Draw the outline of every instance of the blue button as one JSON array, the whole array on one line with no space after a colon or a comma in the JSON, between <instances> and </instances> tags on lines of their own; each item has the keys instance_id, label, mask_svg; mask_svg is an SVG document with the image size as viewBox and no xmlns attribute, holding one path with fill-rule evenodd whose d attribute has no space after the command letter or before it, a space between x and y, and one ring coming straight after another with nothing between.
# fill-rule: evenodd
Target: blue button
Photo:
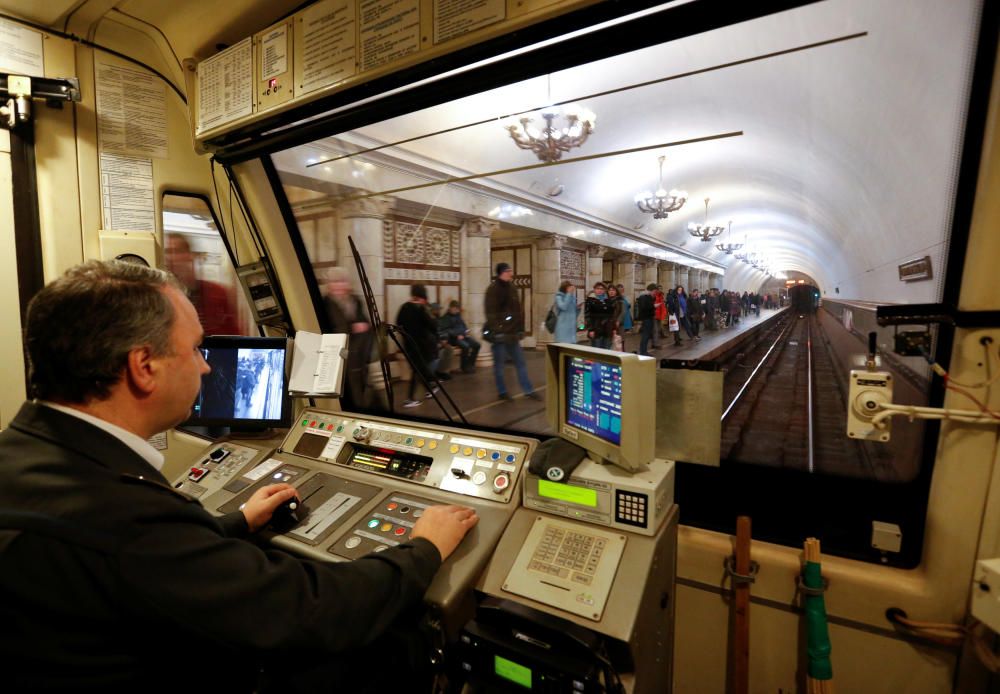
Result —
<instances>
[{"instance_id":1,"label":"blue button","mask_svg":"<svg viewBox=\"0 0 1000 694\"><path fill-rule=\"evenodd\" d=\"M499 452L495 451L494 451L491 456L492 460L497 460L499 459L501 454Z\"/></svg>"},{"instance_id":2,"label":"blue button","mask_svg":"<svg viewBox=\"0 0 1000 694\"><path fill-rule=\"evenodd\" d=\"M515 455L513 454L508 454L505 460L509 463L513 463L515 460Z\"/></svg>"}]
</instances>

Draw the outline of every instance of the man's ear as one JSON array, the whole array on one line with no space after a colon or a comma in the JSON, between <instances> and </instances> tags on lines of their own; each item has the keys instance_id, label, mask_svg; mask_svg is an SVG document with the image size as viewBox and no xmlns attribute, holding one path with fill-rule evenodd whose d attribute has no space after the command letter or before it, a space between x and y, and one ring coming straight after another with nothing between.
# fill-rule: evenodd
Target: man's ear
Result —
<instances>
[{"instance_id":1,"label":"man's ear","mask_svg":"<svg viewBox=\"0 0 1000 694\"><path fill-rule=\"evenodd\" d=\"M142 346L132 349L128 354L126 368L126 377L133 387L144 393L150 393L155 389L159 366L155 361L149 346Z\"/></svg>"}]
</instances>

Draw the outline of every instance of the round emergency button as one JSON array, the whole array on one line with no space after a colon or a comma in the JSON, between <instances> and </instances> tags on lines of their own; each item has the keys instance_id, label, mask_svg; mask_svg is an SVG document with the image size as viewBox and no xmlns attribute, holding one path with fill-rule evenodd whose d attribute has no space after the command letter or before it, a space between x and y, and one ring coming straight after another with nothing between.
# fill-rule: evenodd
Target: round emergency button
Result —
<instances>
[{"instance_id":1,"label":"round emergency button","mask_svg":"<svg viewBox=\"0 0 1000 694\"><path fill-rule=\"evenodd\" d=\"M493 488L496 493L502 493L509 487L510 479L506 473L500 473L493 479Z\"/></svg>"}]
</instances>

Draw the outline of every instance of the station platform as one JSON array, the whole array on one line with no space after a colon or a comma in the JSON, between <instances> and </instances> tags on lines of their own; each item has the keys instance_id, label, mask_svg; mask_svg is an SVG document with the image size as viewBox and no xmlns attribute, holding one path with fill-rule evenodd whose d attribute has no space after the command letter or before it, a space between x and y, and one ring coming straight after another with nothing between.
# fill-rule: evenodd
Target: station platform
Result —
<instances>
[{"instance_id":1,"label":"station platform","mask_svg":"<svg viewBox=\"0 0 1000 694\"><path fill-rule=\"evenodd\" d=\"M542 434L552 434L545 417L545 370L542 350L525 349L524 353L529 377L541 400L527 399L521 391L514 366L509 364L505 369L505 383L512 400L501 400L498 396L492 367L478 368L474 374L453 374L451 379L442 383L470 424L495 428L508 428ZM715 359L746 337L748 333L779 317L790 308L762 309L759 317L753 314L741 318L738 324L713 331L701 330L701 340L690 339L682 332L682 345L674 345L672 337L659 338L658 347L650 349L650 355L658 359L667 358L694 361ZM433 399L424 399L419 406L411 408L401 407L407 396L408 382L394 382L393 387L396 412L419 417L441 419L445 416ZM637 353L640 339L635 330L625 336L625 351ZM489 350L491 345L483 343L482 349Z\"/></svg>"}]
</instances>

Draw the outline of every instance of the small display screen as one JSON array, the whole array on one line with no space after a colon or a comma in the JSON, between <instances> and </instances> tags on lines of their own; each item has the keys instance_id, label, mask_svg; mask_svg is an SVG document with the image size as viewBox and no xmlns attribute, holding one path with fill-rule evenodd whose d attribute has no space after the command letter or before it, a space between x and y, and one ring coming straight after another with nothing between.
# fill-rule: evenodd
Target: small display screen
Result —
<instances>
[{"instance_id":1,"label":"small display screen","mask_svg":"<svg viewBox=\"0 0 1000 694\"><path fill-rule=\"evenodd\" d=\"M565 415L566 423L616 445L621 444L621 422L622 370L620 365L602 362L582 357L567 355L565 359Z\"/></svg>"},{"instance_id":2,"label":"small display screen","mask_svg":"<svg viewBox=\"0 0 1000 694\"><path fill-rule=\"evenodd\" d=\"M214 424L238 428L243 424L285 425L291 409L288 402L286 378L286 356L287 344L285 338L258 338L208 337L200 348L212 372L203 376L201 389L187 424Z\"/></svg>"},{"instance_id":3,"label":"small display screen","mask_svg":"<svg viewBox=\"0 0 1000 694\"><path fill-rule=\"evenodd\" d=\"M596 490L545 480L538 480L538 493L540 497L548 498L594 508L598 505L597 494Z\"/></svg>"},{"instance_id":4,"label":"small display screen","mask_svg":"<svg viewBox=\"0 0 1000 694\"><path fill-rule=\"evenodd\" d=\"M532 689L532 671L528 668L505 658L495 655L495 672L498 676L528 689Z\"/></svg>"}]
</instances>

